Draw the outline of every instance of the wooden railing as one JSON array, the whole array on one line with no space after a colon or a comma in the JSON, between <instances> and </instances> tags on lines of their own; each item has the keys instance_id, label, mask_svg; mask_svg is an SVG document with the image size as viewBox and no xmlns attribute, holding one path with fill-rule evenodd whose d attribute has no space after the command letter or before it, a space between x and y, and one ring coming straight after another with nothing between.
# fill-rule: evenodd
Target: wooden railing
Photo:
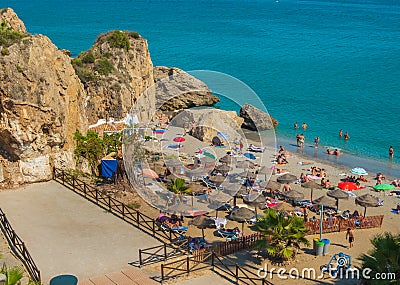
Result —
<instances>
[{"instance_id":1,"label":"wooden railing","mask_svg":"<svg viewBox=\"0 0 400 285\"><path fill-rule=\"evenodd\" d=\"M156 224L156 220L137 210L129 207L122 202L108 195L103 193L96 187L90 185L76 178L72 175L62 170L54 168L53 171L53 179L78 194L106 210L112 213L116 216L154 237L166 240L171 243L179 239L181 235L173 231L166 231L160 230Z\"/></svg>"},{"instance_id":2,"label":"wooden railing","mask_svg":"<svg viewBox=\"0 0 400 285\"><path fill-rule=\"evenodd\" d=\"M322 232L324 233L345 231L347 228L358 229L381 227L383 221L384 215L377 216L371 216L352 218L344 220L342 219L331 220L327 220L322 222ZM310 221L305 223L306 228L308 229L310 234L315 234L320 232L320 220Z\"/></svg>"},{"instance_id":3,"label":"wooden railing","mask_svg":"<svg viewBox=\"0 0 400 285\"><path fill-rule=\"evenodd\" d=\"M0 225L3 232L12 249L17 255L20 259L26 268L33 281L41 283L40 271L33 260L27 248L24 243L21 239L16 233L12 227L2 209L0 207Z\"/></svg>"},{"instance_id":4,"label":"wooden railing","mask_svg":"<svg viewBox=\"0 0 400 285\"><path fill-rule=\"evenodd\" d=\"M166 243L156 246L144 249L139 249L139 262L140 266L156 263L161 261L165 261L170 259L175 258L189 254L189 245L190 237L187 237L186 239L168 244ZM220 242L214 245L208 246L204 249L196 250L191 253L194 258L199 255L206 251L209 252L214 252L222 256L229 255L234 253L240 251L251 248L254 244L261 236L261 235L257 233L243 236L233 240L225 242Z\"/></svg>"},{"instance_id":5,"label":"wooden railing","mask_svg":"<svg viewBox=\"0 0 400 285\"><path fill-rule=\"evenodd\" d=\"M240 284L262 284L260 285L269 284L273 284L264 278L257 275L258 269L253 267L254 272L245 267L241 266L226 258L219 255L216 252L205 250L199 250L196 255L186 257L186 258L161 265L161 280L165 281L169 279L178 277L185 274L188 275L192 272L203 269L212 269L224 276L235 280L237 284L240 282Z\"/></svg>"},{"instance_id":6,"label":"wooden railing","mask_svg":"<svg viewBox=\"0 0 400 285\"><path fill-rule=\"evenodd\" d=\"M170 243L164 243L160 245L143 249L139 249L139 266L156 263L161 261L165 261L174 258L189 254L189 243L190 237L186 238Z\"/></svg>"}]
</instances>

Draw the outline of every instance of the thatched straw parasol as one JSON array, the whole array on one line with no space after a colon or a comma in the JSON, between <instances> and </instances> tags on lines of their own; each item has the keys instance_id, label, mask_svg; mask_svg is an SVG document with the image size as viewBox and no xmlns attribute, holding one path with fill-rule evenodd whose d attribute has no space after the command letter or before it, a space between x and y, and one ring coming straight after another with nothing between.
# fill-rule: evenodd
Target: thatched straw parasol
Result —
<instances>
[{"instance_id":1,"label":"thatched straw parasol","mask_svg":"<svg viewBox=\"0 0 400 285\"><path fill-rule=\"evenodd\" d=\"M327 196L331 197L336 199L336 207L338 210L339 206L339 199L347 199L349 198L349 194L343 191L338 188L336 188L336 189L328 191L327 194Z\"/></svg>"},{"instance_id":2,"label":"thatched straw parasol","mask_svg":"<svg viewBox=\"0 0 400 285\"><path fill-rule=\"evenodd\" d=\"M322 196L317 199L311 202L313 203L321 206L322 207L320 213L320 241L322 238L322 226L324 211L324 206L329 207L334 207L335 205L335 201L325 196Z\"/></svg>"},{"instance_id":3,"label":"thatched straw parasol","mask_svg":"<svg viewBox=\"0 0 400 285\"><path fill-rule=\"evenodd\" d=\"M249 168L253 169L255 168L255 164L253 162L246 160L245 161L241 161L237 162L236 167L236 168L240 168L249 169Z\"/></svg>"},{"instance_id":4,"label":"thatched straw parasol","mask_svg":"<svg viewBox=\"0 0 400 285\"><path fill-rule=\"evenodd\" d=\"M203 216L198 216L194 218L190 221L189 220L188 225L193 225L201 229L203 238L204 238L204 229L207 228L215 226L215 221L212 219L206 216L202 215Z\"/></svg>"},{"instance_id":5,"label":"thatched straw parasol","mask_svg":"<svg viewBox=\"0 0 400 285\"><path fill-rule=\"evenodd\" d=\"M321 185L316 183L313 181L309 181L301 184L302 187L311 189L311 194L310 201L314 200L313 199L313 190L316 189L322 189L322 186Z\"/></svg>"},{"instance_id":6,"label":"thatched straw parasol","mask_svg":"<svg viewBox=\"0 0 400 285\"><path fill-rule=\"evenodd\" d=\"M288 173L286 174L285 174L277 178L277 181L280 183L289 183L293 182L297 180L297 177L294 175Z\"/></svg>"},{"instance_id":7,"label":"thatched straw parasol","mask_svg":"<svg viewBox=\"0 0 400 285\"><path fill-rule=\"evenodd\" d=\"M232 164L236 163L236 158L233 157L229 155L227 155L223 156L220 160L219 158L219 162L220 162L227 164Z\"/></svg>"},{"instance_id":8,"label":"thatched straw parasol","mask_svg":"<svg viewBox=\"0 0 400 285\"><path fill-rule=\"evenodd\" d=\"M220 166L215 167L216 170L220 172L226 172L230 171L231 167L227 166L229 165L223 164L222 165L218 165Z\"/></svg>"},{"instance_id":9,"label":"thatched straw parasol","mask_svg":"<svg viewBox=\"0 0 400 285\"><path fill-rule=\"evenodd\" d=\"M210 181L214 183L219 184L223 183L227 178L228 180L228 178L221 175L214 175L216 176L211 176L209 179Z\"/></svg>"},{"instance_id":10,"label":"thatched straw parasol","mask_svg":"<svg viewBox=\"0 0 400 285\"><path fill-rule=\"evenodd\" d=\"M255 213L251 210L245 207L243 207L234 211L229 215L229 219L235 221L242 223L242 234L244 230L244 223L249 220L253 218L255 215Z\"/></svg>"},{"instance_id":11,"label":"thatched straw parasol","mask_svg":"<svg viewBox=\"0 0 400 285\"><path fill-rule=\"evenodd\" d=\"M247 204L251 205L255 207L255 214L257 217L257 207L262 208L264 207L266 202L266 198L261 194L257 194L255 195L251 195L245 196L243 197L243 201L246 205Z\"/></svg>"},{"instance_id":12,"label":"thatched straw parasol","mask_svg":"<svg viewBox=\"0 0 400 285\"><path fill-rule=\"evenodd\" d=\"M355 203L357 204L363 207L364 207L364 218L366 214L366 208L369 207L376 207L379 205L379 201L378 198L373 196L369 194L364 194L364 195L357 197L356 196Z\"/></svg>"},{"instance_id":13,"label":"thatched straw parasol","mask_svg":"<svg viewBox=\"0 0 400 285\"><path fill-rule=\"evenodd\" d=\"M302 199L304 198L304 194L295 190L291 190L289 191L283 192L282 195L287 198L293 200L297 200Z\"/></svg>"}]
</instances>

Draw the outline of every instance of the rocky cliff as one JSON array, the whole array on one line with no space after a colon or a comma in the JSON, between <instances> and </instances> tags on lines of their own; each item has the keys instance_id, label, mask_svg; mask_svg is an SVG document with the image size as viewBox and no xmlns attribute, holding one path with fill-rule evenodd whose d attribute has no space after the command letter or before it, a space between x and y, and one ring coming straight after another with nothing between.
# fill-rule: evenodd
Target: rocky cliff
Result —
<instances>
[{"instance_id":1,"label":"rocky cliff","mask_svg":"<svg viewBox=\"0 0 400 285\"><path fill-rule=\"evenodd\" d=\"M71 152L73 146L73 135L76 129L86 130L87 122L84 105L85 91L70 62L70 58L62 52L45 36L27 34L23 24L11 9L7 9L0 12L0 21L7 24L1 26L0 37L0 144L0 187L10 187L27 182L32 182L46 180L51 177L51 165L74 167Z\"/></svg>"},{"instance_id":2,"label":"rocky cliff","mask_svg":"<svg viewBox=\"0 0 400 285\"><path fill-rule=\"evenodd\" d=\"M88 118L90 124L96 123L98 119L104 119L109 117L122 118L129 112L131 107L134 107L138 116L140 121L146 121L153 115L155 108L153 69L152 63L148 49L147 41L135 32L117 31L111 31L98 37L92 47L87 51L82 53L72 61L74 67L79 77L83 82L87 94L85 102Z\"/></svg>"},{"instance_id":3,"label":"rocky cliff","mask_svg":"<svg viewBox=\"0 0 400 285\"><path fill-rule=\"evenodd\" d=\"M190 108L200 106L210 106L220 101L218 97L214 96L206 84L180 69L172 67L158 66L154 68L154 77L156 97L156 108L163 111L169 111Z\"/></svg>"},{"instance_id":4,"label":"rocky cliff","mask_svg":"<svg viewBox=\"0 0 400 285\"><path fill-rule=\"evenodd\" d=\"M275 128L278 124L278 121L267 113L266 113L255 107L249 104L245 104L241 107L240 111L240 115L238 115L244 119L244 121L242 127L245 128L249 129L253 131L260 131L267 130Z\"/></svg>"}]
</instances>

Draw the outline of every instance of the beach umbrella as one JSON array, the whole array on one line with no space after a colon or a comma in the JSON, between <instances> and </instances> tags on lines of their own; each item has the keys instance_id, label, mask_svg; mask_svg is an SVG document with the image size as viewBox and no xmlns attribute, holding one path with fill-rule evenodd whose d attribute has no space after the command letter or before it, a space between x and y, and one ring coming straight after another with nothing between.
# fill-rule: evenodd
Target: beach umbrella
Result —
<instances>
[{"instance_id":1,"label":"beach umbrella","mask_svg":"<svg viewBox=\"0 0 400 285\"><path fill-rule=\"evenodd\" d=\"M204 229L207 228L215 226L215 221L207 216L202 215L194 218L190 221L189 220L188 225L192 225L197 227L201 229L202 231L202 236L204 239Z\"/></svg>"},{"instance_id":2,"label":"beach umbrella","mask_svg":"<svg viewBox=\"0 0 400 285\"><path fill-rule=\"evenodd\" d=\"M295 190L288 190L290 191L283 192L282 195L287 198L291 200L297 200L302 199L304 198L304 194Z\"/></svg>"},{"instance_id":3,"label":"beach umbrella","mask_svg":"<svg viewBox=\"0 0 400 285\"><path fill-rule=\"evenodd\" d=\"M255 214L257 217L257 207L261 208L260 209L264 207L266 202L266 198L261 194L256 193L258 194L254 195L243 196L243 201L246 205L247 204L251 205L255 207Z\"/></svg>"},{"instance_id":4,"label":"beach umbrella","mask_svg":"<svg viewBox=\"0 0 400 285\"><path fill-rule=\"evenodd\" d=\"M246 160L245 161L241 161L237 162L236 167L236 168L253 169L255 168L255 164L253 162Z\"/></svg>"},{"instance_id":5,"label":"beach umbrella","mask_svg":"<svg viewBox=\"0 0 400 285\"><path fill-rule=\"evenodd\" d=\"M261 181L260 186L265 188L268 189L275 190L279 190L282 184L281 184L278 182L271 180L267 181L269 182L264 181L266 182L262 182Z\"/></svg>"},{"instance_id":6,"label":"beach umbrella","mask_svg":"<svg viewBox=\"0 0 400 285\"><path fill-rule=\"evenodd\" d=\"M366 214L366 208L369 207L376 207L379 205L379 201L378 198L373 196L369 194L364 194L364 195L356 197L355 202L356 204L361 206L364 207L364 218Z\"/></svg>"},{"instance_id":7,"label":"beach umbrella","mask_svg":"<svg viewBox=\"0 0 400 285\"><path fill-rule=\"evenodd\" d=\"M244 231L244 223L249 220L253 218L255 215L255 213L251 210L245 207L241 207L236 210L231 212L231 214L227 217L231 220L236 221L240 223L242 223L242 234Z\"/></svg>"},{"instance_id":8,"label":"beach umbrella","mask_svg":"<svg viewBox=\"0 0 400 285\"><path fill-rule=\"evenodd\" d=\"M349 191L356 190L358 189L358 185L356 183L352 182L348 182L346 181L347 182L342 182L338 184L338 188L339 188L343 190L347 190Z\"/></svg>"},{"instance_id":9,"label":"beach umbrella","mask_svg":"<svg viewBox=\"0 0 400 285\"><path fill-rule=\"evenodd\" d=\"M154 171L151 169L142 169L141 171L144 176L157 179L158 178L159 178L158 174Z\"/></svg>"},{"instance_id":10,"label":"beach umbrella","mask_svg":"<svg viewBox=\"0 0 400 285\"><path fill-rule=\"evenodd\" d=\"M225 163L226 164L234 164L236 161L237 160L233 157L229 155L227 155L223 156L220 160L219 158L219 162Z\"/></svg>"},{"instance_id":11,"label":"beach umbrella","mask_svg":"<svg viewBox=\"0 0 400 285\"><path fill-rule=\"evenodd\" d=\"M289 174L285 174L277 178L277 181L280 183L289 183L293 182L297 180L297 177L295 175Z\"/></svg>"},{"instance_id":12,"label":"beach umbrella","mask_svg":"<svg viewBox=\"0 0 400 285\"><path fill-rule=\"evenodd\" d=\"M334 207L335 205L335 201L325 196L321 196L321 197L311 202L314 204L321 206L320 217L320 241L322 238L322 227L324 211L324 206L329 207Z\"/></svg>"},{"instance_id":13,"label":"beach umbrella","mask_svg":"<svg viewBox=\"0 0 400 285\"><path fill-rule=\"evenodd\" d=\"M230 138L230 137L227 133L223 132L218 132L217 135L218 136L224 139L229 140Z\"/></svg>"},{"instance_id":14,"label":"beach umbrella","mask_svg":"<svg viewBox=\"0 0 400 285\"><path fill-rule=\"evenodd\" d=\"M216 176L211 176L209 179L210 181L214 183L219 184L223 183L227 178L221 175L214 175Z\"/></svg>"},{"instance_id":15,"label":"beach umbrella","mask_svg":"<svg viewBox=\"0 0 400 285\"><path fill-rule=\"evenodd\" d=\"M301 184L302 187L311 189L311 194L310 201L312 201L313 197L313 190L316 189L322 189L322 186L311 180L312 181L305 182Z\"/></svg>"},{"instance_id":16,"label":"beach umbrella","mask_svg":"<svg viewBox=\"0 0 400 285\"><path fill-rule=\"evenodd\" d=\"M373 187L375 189L373 190L379 191L383 191L392 190L396 187L394 185L390 184L379 184Z\"/></svg>"},{"instance_id":17,"label":"beach umbrella","mask_svg":"<svg viewBox=\"0 0 400 285\"><path fill-rule=\"evenodd\" d=\"M256 156L254 154L250 153L244 153L243 156L252 160L255 160L256 158Z\"/></svg>"},{"instance_id":18,"label":"beach umbrella","mask_svg":"<svg viewBox=\"0 0 400 285\"><path fill-rule=\"evenodd\" d=\"M183 137L176 137L172 140L175 142L184 142L186 139Z\"/></svg>"},{"instance_id":19,"label":"beach umbrella","mask_svg":"<svg viewBox=\"0 0 400 285\"><path fill-rule=\"evenodd\" d=\"M328 191L327 194L327 196L331 197L336 199L336 206L338 210L339 208L339 199L347 199L349 198L349 194L337 188L336 189Z\"/></svg>"},{"instance_id":20,"label":"beach umbrella","mask_svg":"<svg viewBox=\"0 0 400 285\"><path fill-rule=\"evenodd\" d=\"M266 181L267 174L270 174L271 173L271 169L266 168L268 167L263 166L258 170L258 174L264 174L264 178Z\"/></svg>"},{"instance_id":21,"label":"beach umbrella","mask_svg":"<svg viewBox=\"0 0 400 285\"><path fill-rule=\"evenodd\" d=\"M182 203L177 203L179 204L175 204L167 208L167 212L171 213L172 214L176 214L178 213L184 216L188 216L189 215L188 212L194 210L192 209L194 208L189 205Z\"/></svg>"},{"instance_id":22,"label":"beach umbrella","mask_svg":"<svg viewBox=\"0 0 400 285\"><path fill-rule=\"evenodd\" d=\"M350 169L350 171L352 174L359 175L368 175L368 173L364 168L356 167L357 168Z\"/></svg>"},{"instance_id":23,"label":"beach umbrella","mask_svg":"<svg viewBox=\"0 0 400 285\"><path fill-rule=\"evenodd\" d=\"M214 168L218 171L221 172L227 172L231 169L228 165L224 164L220 165Z\"/></svg>"}]
</instances>

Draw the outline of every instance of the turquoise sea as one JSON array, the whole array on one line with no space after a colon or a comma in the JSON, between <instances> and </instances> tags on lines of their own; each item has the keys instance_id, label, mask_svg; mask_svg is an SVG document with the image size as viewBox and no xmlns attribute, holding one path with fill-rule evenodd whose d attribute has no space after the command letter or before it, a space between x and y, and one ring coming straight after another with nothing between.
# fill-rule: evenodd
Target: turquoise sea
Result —
<instances>
[{"instance_id":1,"label":"turquoise sea","mask_svg":"<svg viewBox=\"0 0 400 285\"><path fill-rule=\"evenodd\" d=\"M245 82L260 96L268 110L280 122L277 131L279 142L291 147L296 133L292 126L295 121L308 123L308 129L304 133L310 145L316 135L321 138L320 144L338 147L347 152L337 160L350 166L364 166L372 172L382 170L400 177L400 0L331 0L309 1L287 0L173 0L43 0L39 1L7 0L2 2L3 7L12 7L23 20L31 33L41 33L49 36L58 47L68 49L75 55L91 46L98 34L112 29L131 30L137 31L148 40L151 54L154 65L176 66L186 70L212 70L226 73ZM221 108L239 110L238 106L222 98ZM324 154L308 146L303 150L310 155L325 158ZM339 128L349 132L351 137L348 143L338 137ZM394 148L396 156L392 162L388 158L388 148L391 144ZM356 160L352 154L363 157Z\"/></svg>"}]
</instances>

